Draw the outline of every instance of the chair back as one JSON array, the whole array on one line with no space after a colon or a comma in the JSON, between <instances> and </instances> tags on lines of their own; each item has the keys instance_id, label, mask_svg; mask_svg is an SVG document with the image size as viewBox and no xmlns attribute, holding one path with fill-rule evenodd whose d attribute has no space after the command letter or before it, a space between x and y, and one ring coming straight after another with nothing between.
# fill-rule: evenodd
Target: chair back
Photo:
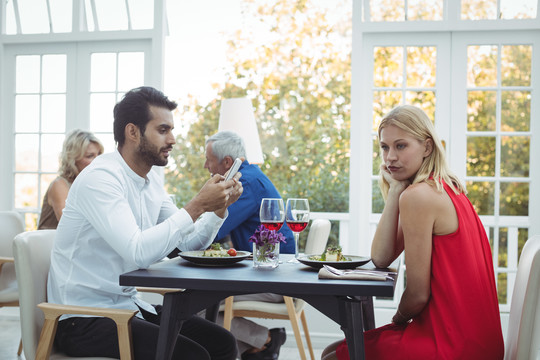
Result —
<instances>
[{"instance_id":1,"label":"chair back","mask_svg":"<svg viewBox=\"0 0 540 360\"><path fill-rule=\"evenodd\" d=\"M56 232L56 230L41 230L24 232L16 236L13 245L13 251L15 259L15 265L17 281L19 285L21 333L24 353L26 360L34 360L42 326L44 321L44 316L41 310L36 305L47 300L47 281L50 264L50 257Z\"/></svg>"},{"instance_id":2,"label":"chair back","mask_svg":"<svg viewBox=\"0 0 540 360\"><path fill-rule=\"evenodd\" d=\"M511 303L505 351L505 360L514 360L537 359L539 354L540 346L540 234L527 240L523 248L519 261Z\"/></svg>"},{"instance_id":3,"label":"chair back","mask_svg":"<svg viewBox=\"0 0 540 360\"><path fill-rule=\"evenodd\" d=\"M319 255L325 252L331 228L331 224L329 220L325 219L315 219L311 225L306 243L305 250L305 255L319 254Z\"/></svg>"},{"instance_id":4,"label":"chair back","mask_svg":"<svg viewBox=\"0 0 540 360\"><path fill-rule=\"evenodd\" d=\"M24 222L22 217L17 211L0 211L0 257L11 258L13 257L13 240L16 235L24 231ZM11 261L3 264L0 270L0 307L2 303L7 304L18 300L18 293L14 265Z\"/></svg>"}]
</instances>

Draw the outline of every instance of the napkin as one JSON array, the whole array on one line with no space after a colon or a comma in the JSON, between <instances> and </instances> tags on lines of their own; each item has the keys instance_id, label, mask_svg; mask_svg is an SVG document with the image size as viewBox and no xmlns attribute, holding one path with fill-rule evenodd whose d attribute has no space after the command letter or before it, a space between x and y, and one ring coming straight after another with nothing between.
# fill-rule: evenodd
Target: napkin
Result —
<instances>
[{"instance_id":1,"label":"napkin","mask_svg":"<svg viewBox=\"0 0 540 360\"><path fill-rule=\"evenodd\" d=\"M356 270L353 272L349 272L345 274L341 275L337 275L330 272L323 267L319 270L318 275L319 279L328 279L351 280L369 280L382 281L386 281L386 278L385 274L378 275L376 274L366 273L361 270Z\"/></svg>"}]
</instances>

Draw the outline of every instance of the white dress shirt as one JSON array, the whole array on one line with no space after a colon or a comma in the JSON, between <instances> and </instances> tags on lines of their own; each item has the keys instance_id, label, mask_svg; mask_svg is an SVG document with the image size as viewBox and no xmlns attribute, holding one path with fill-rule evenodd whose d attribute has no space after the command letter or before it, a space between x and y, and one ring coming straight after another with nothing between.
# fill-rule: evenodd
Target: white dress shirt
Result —
<instances>
[{"instance_id":1,"label":"white dress shirt","mask_svg":"<svg viewBox=\"0 0 540 360\"><path fill-rule=\"evenodd\" d=\"M136 288L119 286L119 277L122 273L147 267L165 257L175 248L182 250L199 250L209 246L224 220L213 213L205 213L194 223L186 210L177 208L165 192L161 177L152 169L145 179L136 174L125 162L119 152L115 151L98 157L78 175L70 189L58 228L52 252L47 290L49 302L63 304L138 310L136 304L147 310L154 311L151 306L138 298Z\"/></svg>"}]
</instances>

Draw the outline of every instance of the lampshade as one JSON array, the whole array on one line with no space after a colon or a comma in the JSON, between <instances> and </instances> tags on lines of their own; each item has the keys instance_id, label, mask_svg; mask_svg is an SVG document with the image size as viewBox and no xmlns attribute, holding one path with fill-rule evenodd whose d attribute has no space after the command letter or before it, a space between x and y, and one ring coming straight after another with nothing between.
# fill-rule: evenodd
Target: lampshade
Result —
<instances>
[{"instance_id":1,"label":"lampshade","mask_svg":"<svg viewBox=\"0 0 540 360\"><path fill-rule=\"evenodd\" d=\"M220 116L219 120L218 131L225 131L223 130L233 131L239 135L245 141L247 160L251 163L262 164L264 160L258 131L251 100L247 98L233 98L229 99L224 99L221 103Z\"/></svg>"}]
</instances>

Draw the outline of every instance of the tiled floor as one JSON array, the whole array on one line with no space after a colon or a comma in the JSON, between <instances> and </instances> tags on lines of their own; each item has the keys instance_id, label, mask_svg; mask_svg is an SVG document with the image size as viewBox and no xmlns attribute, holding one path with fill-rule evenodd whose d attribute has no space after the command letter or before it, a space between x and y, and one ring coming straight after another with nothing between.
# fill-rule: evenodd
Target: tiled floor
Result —
<instances>
[{"instance_id":1,"label":"tiled floor","mask_svg":"<svg viewBox=\"0 0 540 360\"><path fill-rule=\"evenodd\" d=\"M17 357L17 352L20 336L20 327L17 315L18 308L4 308L0 313L0 360L24 360L24 355ZM280 352L279 360L297 360L300 358L293 334L287 334L287 340ZM314 349L316 359L319 359L323 349Z\"/></svg>"}]
</instances>

